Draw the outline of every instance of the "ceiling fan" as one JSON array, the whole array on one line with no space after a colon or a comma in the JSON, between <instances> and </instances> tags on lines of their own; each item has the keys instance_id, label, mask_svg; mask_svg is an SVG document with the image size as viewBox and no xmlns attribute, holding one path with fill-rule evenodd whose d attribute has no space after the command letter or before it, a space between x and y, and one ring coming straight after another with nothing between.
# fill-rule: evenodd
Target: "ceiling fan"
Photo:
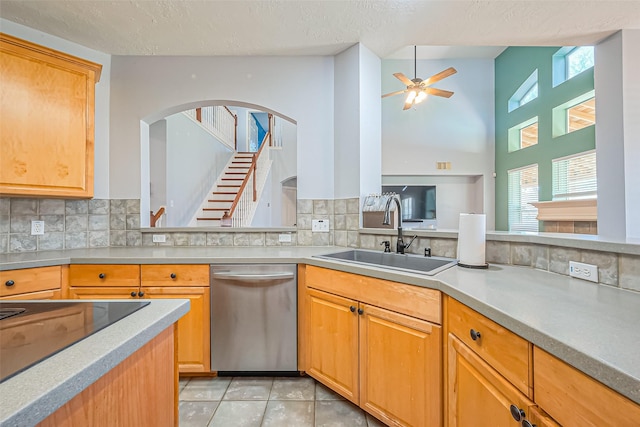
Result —
<instances>
[{"instance_id":1,"label":"ceiling fan","mask_svg":"<svg viewBox=\"0 0 640 427\"><path fill-rule=\"evenodd\" d=\"M417 47L414 45L414 79L409 79L402 73L394 73L393 75L406 85L407 89L388 93L381 96L383 98L408 92L404 105L403 110L406 110L426 99L428 94L448 98L452 96L454 92L429 87L433 84L457 72L456 68L450 67L424 80L417 78L417 74L416 70L417 64Z\"/></svg>"}]
</instances>

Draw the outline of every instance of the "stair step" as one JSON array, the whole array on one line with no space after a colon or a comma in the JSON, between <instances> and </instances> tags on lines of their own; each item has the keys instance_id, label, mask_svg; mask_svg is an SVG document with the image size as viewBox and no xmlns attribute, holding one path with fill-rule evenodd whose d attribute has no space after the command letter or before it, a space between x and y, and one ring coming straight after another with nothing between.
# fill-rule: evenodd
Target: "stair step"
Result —
<instances>
[{"instance_id":1,"label":"stair step","mask_svg":"<svg viewBox=\"0 0 640 427\"><path fill-rule=\"evenodd\" d=\"M221 188L238 188L242 186L240 184L236 185L232 184L220 184L216 187Z\"/></svg>"},{"instance_id":2,"label":"stair step","mask_svg":"<svg viewBox=\"0 0 640 427\"><path fill-rule=\"evenodd\" d=\"M231 201L208 200L207 202L208 202L206 206L208 208L222 208L228 211L231 207L233 202Z\"/></svg>"}]
</instances>

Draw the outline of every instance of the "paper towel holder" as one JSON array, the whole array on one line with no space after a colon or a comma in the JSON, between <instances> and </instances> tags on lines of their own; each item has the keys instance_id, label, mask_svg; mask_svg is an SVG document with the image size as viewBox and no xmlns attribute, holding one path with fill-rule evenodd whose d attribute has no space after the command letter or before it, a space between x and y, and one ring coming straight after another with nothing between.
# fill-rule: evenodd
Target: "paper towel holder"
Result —
<instances>
[{"instance_id":1,"label":"paper towel holder","mask_svg":"<svg viewBox=\"0 0 640 427\"><path fill-rule=\"evenodd\" d=\"M483 264L479 265L471 265L458 262L458 264L457 265L461 267L475 269L488 269L489 265L488 263Z\"/></svg>"}]
</instances>

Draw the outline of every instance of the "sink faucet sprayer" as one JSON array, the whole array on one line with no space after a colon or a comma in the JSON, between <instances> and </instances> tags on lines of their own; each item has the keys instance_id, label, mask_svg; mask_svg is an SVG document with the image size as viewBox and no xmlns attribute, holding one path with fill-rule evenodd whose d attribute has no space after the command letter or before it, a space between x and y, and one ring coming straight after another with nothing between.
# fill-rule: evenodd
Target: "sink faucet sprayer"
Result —
<instances>
[{"instance_id":1,"label":"sink faucet sprayer","mask_svg":"<svg viewBox=\"0 0 640 427\"><path fill-rule=\"evenodd\" d=\"M396 252L400 254L404 254L406 249L411 245L417 236L416 234L409 243L405 245L403 238L402 229L402 214L401 207L400 196L396 194L391 194L387 200L384 211L383 225L389 225L391 220L390 208L391 206L391 201L394 200L396 204L398 212L398 228L397 226L398 234L396 248Z\"/></svg>"}]
</instances>

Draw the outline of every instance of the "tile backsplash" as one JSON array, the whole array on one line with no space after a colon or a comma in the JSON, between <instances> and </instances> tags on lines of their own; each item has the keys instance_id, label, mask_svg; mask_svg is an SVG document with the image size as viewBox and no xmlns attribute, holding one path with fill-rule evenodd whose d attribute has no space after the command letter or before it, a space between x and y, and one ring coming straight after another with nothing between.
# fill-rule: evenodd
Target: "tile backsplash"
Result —
<instances>
[{"instance_id":1,"label":"tile backsplash","mask_svg":"<svg viewBox=\"0 0 640 427\"><path fill-rule=\"evenodd\" d=\"M166 243L152 242L152 233L142 233L140 229L140 201L136 199L103 199L81 200L45 199L0 198L0 253L14 253L64 249L133 246L337 246L382 250L382 241L391 240L391 247L395 247L395 237L382 230L360 229L359 198L335 199L297 200L297 231L284 232L291 235L291 242L279 242L281 232L263 231L206 232L197 230L189 232L157 231L166 236ZM600 284L640 292L640 256L540 244L488 240L486 244L486 259L489 263L521 266L539 269L568 276L569 260L598 265ZM425 237L419 236L406 252L423 255L425 247L430 247L433 256L456 258L457 242L455 238ZM329 232L312 232L312 220L330 220ZM31 220L45 221L45 235L31 236Z\"/></svg>"},{"instance_id":2,"label":"tile backsplash","mask_svg":"<svg viewBox=\"0 0 640 427\"><path fill-rule=\"evenodd\" d=\"M142 234L140 230L140 202L136 199L102 199L80 200L13 198L0 198L0 253L10 253L85 248L93 248L115 246L140 246L142 242ZM34 219L44 221L44 235L31 235L31 223Z\"/></svg>"}]
</instances>

